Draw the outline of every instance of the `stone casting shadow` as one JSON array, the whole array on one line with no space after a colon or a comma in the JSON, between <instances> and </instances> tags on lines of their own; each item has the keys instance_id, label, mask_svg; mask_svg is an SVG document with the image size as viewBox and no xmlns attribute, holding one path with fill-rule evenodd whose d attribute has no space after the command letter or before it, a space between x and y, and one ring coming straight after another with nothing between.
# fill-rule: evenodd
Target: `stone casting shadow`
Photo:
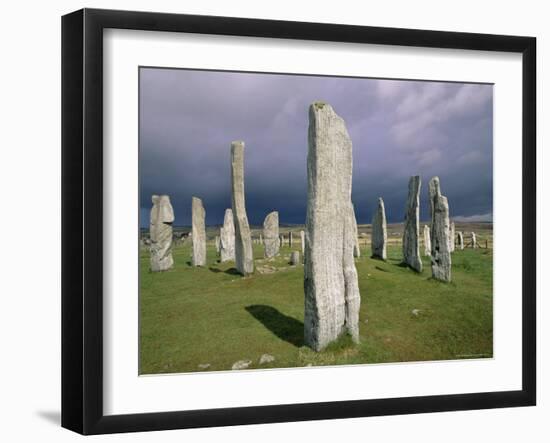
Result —
<instances>
[{"instance_id":1,"label":"stone casting shadow","mask_svg":"<svg viewBox=\"0 0 550 443\"><path fill-rule=\"evenodd\" d=\"M265 326L269 330L279 338L297 347L300 347L304 345L304 324L300 321L283 314L278 310L270 306L264 305L251 305L244 308L248 311L248 312Z\"/></svg>"},{"instance_id":2,"label":"stone casting shadow","mask_svg":"<svg viewBox=\"0 0 550 443\"><path fill-rule=\"evenodd\" d=\"M216 273L220 273L222 272L231 275L241 275L236 268L230 268L226 270L225 271L217 268L211 267L208 269L212 272Z\"/></svg>"}]
</instances>

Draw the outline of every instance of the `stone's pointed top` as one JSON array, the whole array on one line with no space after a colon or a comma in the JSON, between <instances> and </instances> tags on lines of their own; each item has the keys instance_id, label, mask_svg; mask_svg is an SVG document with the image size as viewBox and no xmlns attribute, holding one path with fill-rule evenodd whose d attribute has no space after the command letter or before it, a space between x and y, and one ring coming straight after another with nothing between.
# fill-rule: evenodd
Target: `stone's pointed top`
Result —
<instances>
[{"instance_id":1,"label":"stone's pointed top","mask_svg":"<svg viewBox=\"0 0 550 443\"><path fill-rule=\"evenodd\" d=\"M311 106L315 108L316 109L322 109L326 106L327 106L332 109L329 104L323 101L314 101Z\"/></svg>"},{"instance_id":2,"label":"stone's pointed top","mask_svg":"<svg viewBox=\"0 0 550 443\"><path fill-rule=\"evenodd\" d=\"M192 201L201 202L202 204L202 200L198 197L192 196Z\"/></svg>"},{"instance_id":3,"label":"stone's pointed top","mask_svg":"<svg viewBox=\"0 0 550 443\"><path fill-rule=\"evenodd\" d=\"M231 146L232 148L237 147L243 148L244 149L245 142L241 140L231 141Z\"/></svg>"},{"instance_id":4,"label":"stone's pointed top","mask_svg":"<svg viewBox=\"0 0 550 443\"><path fill-rule=\"evenodd\" d=\"M438 176L434 176L430 181L429 184L429 188L431 199L435 194L439 195L441 194L440 187L440 180Z\"/></svg>"}]
</instances>

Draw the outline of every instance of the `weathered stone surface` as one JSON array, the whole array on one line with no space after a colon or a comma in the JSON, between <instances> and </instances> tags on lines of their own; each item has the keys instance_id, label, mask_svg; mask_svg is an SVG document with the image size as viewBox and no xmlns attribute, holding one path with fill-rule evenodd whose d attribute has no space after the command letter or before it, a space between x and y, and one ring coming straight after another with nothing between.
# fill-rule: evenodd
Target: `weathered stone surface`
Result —
<instances>
[{"instance_id":1,"label":"weathered stone surface","mask_svg":"<svg viewBox=\"0 0 550 443\"><path fill-rule=\"evenodd\" d=\"M250 364L252 363L251 360L239 360L232 365L232 370L238 370L247 369Z\"/></svg>"},{"instance_id":2,"label":"weathered stone surface","mask_svg":"<svg viewBox=\"0 0 550 443\"><path fill-rule=\"evenodd\" d=\"M301 245L301 250L302 254L305 254L305 233L304 231L300 231Z\"/></svg>"},{"instance_id":3,"label":"weathered stone surface","mask_svg":"<svg viewBox=\"0 0 550 443\"><path fill-rule=\"evenodd\" d=\"M235 229L232 209L229 208L225 210L223 227L220 230L220 258L221 262L235 260Z\"/></svg>"},{"instance_id":4,"label":"weathered stone surface","mask_svg":"<svg viewBox=\"0 0 550 443\"><path fill-rule=\"evenodd\" d=\"M259 360L259 363L260 365L268 363L275 361L275 357L273 355L267 354L262 354L262 355Z\"/></svg>"},{"instance_id":5,"label":"weathered stone surface","mask_svg":"<svg viewBox=\"0 0 550 443\"><path fill-rule=\"evenodd\" d=\"M463 250L464 248L464 241L463 232L459 231L457 234L457 238L458 246L459 250Z\"/></svg>"},{"instance_id":6,"label":"weathered stone surface","mask_svg":"<svg viewBox=\"0 0 550 443\"><path fill-rule=\"evenodd\" d=\"M351 201L352 175L352 144L343 120L335 113L330 105L318 102L311 105L309 111L308 153L307 164L308 174L308 199L307 203L304 281L305 299L304 332L306 345L319 352L345 332L349 333L354 341L359 341L359 314L360 298L357 275L353 253L355 232L353 228L353 207Z\"/></svg>"},{"instance_id":7,"label":"weathered stone surface","mask_svg":"<svg viewBox=\"0 0 550 443\"><path fill-rule=\"evenodd\" d=\"M173 267L172 247L173 233L172 225L174 221L174 213L171 205L169 196L165 195L153 195L152 200L153 206L151 210L150 217L150 267L153 272L165 271Z\"/></svg>"},{"instance_id":8,"label":"weathered stone surface","mask_svg":"<svg viewBox=\"0 0 550 443\"><path fill-rule=\"evenodd\" d=\"M373 216L372 223L372 235L371 242L372 258L379 258L383 260L387 259L386 245L387 243L387 227L385 211L385 206L382 198L379 198L377 208Z\"/></svg>"},{"instance_id":9,"label":"weathered stone surface","mask_svg":"<svg viewBox=\"0 0 550 443\"><path fill-rule=\"evenodd\" d=\"M281 249L284 245L284 236L282 233L280 236L280 247Z\"/></svg>"},{"instance_id":10,"label":"weathered stone surface","mask_svg":"<svg viewBox=\"0 0 550 443\"><path fill-rule=\"evenodd\" d=\"M215 245L216 251L219 255L221 249L220 238L220 237L218 234L215 238Z\"/></svg>"},{"instance_id":11,"label":"weathered stone surface","mask_svg":"<svg viewBox=\"0 0 550 443\"><path fill-rule=\"evenodd\" d=\"M293 244L293 236L292 231L289 231L288 237L289 239L289 243L288 243L290 248L292 248Z\"/></svg>"},{"instance_id":12,"label":"weathered stone surface","mask_svg":"<svg viewBox=\"0 0 550 443\"><path fill-rule=\"evenodd\" d=\"M267 259L275 256L279 254L280 243L279 234L279 216L277 211L273 211L267 215L263 223L263 233L264 255Z\"/></svg>"},{"instance_id":13,"label":"weathered stone surface","mask_svg":"<svg viewBox=\"0 0 550 443\"><path fill-rule=\"evenodd\" d=\"M355 258L359 258L361 254L360 253L360 249L358 233L357 223L354 209L352 204L353 212L353 224L354 240L353 255Z\"/></svg>"},{"instance_id":14,"label":"weathered stone surface","mask_svg":"<svg viewBox=\"0 0 550 443\"><path fill-rule=\"evenodd\" d=\"M234 141L231 145L231 168L232 190L232 203L235 231L235 258L237 270L243 275L247 275L252 273L254 269L253 254L251 234L246 211L244 185L244 142L240 141Z\"/></svg>"},{"instance_id":15,"label":"weathered stone surface","mask_svg":"<svg viewBox=\"0 0 550 443\"><path fill-rule=\"evenodd\" d=\"M419 239L419 198L421 183L420 176L412 176L409 181L409 188L405 219L403 238L403 262L415 271L422 272L422 262L420 258Z\"/></svg>"},{"instance_id":16,"label":"weathered stone surface","mask_svg":"<svg viewBox=\"0 0 550 443\"><path fill-rule=\"evenodd\" d=\"M450 233L449 208L446 196L441 195L438 177L434 177L430 182L430 192L433 187L434 191L429 193L434 199L430 202L432 210L431 239L432 246L431 259L432 277L437 280L447 282L451 282L451 270Z\"/></svg>"},{"instance_id":17,"label":"weathered stone surface","mask_svg":"<svg viewBox=\"0 0 550 443\"><path fill-rule=\"evenodd\" d=\"M193 266L206 266L206 240L205 217L205 210L203 206L202 200L196 197L192 197L192 230L193 234L192 239L193 246L192 253L192 262Z\"/></svg>"},{"instance_id":18,"label":"weathered stone surface","mask_svg":"<svg viewBox=\"0 0 550 443\"><path fill-rule=\"evenodd\" d=\"M290 260L290 264L294 266L300 264L300 253L297 251L292 251L291 253Z\"/></svg>"},{"instance_id":19,"label":"weathered stone surface","mask_svg":"<svg viewBox=\"0 0 550 443\"><path fill-rule=\"evenodd\" d=\"M454 222L450 222L449 241L449 249L451 253L455 251L455 224Z\"/></svg>"},{"instance_id":20,"label":"weathered stone surface","mask_svg":"<svg viewBox=\"0 0 550 443\"><path fill-rule=\"evenodd\" d=\"M477 240L475 232L471 232L471 240L472 248L477 248Z\"/></svg>"},{"instance_id":21,"label":"weathered stone surface","mask_svg":"<svg viewBox=\"0 0 550 443\"><path fill-rule=\"evenodd\" d=\"M424 225L423 235L424 239L424 255L427 256L431 256L431 237L430 228L428 225Z\"/></svg>"}]
</instances>

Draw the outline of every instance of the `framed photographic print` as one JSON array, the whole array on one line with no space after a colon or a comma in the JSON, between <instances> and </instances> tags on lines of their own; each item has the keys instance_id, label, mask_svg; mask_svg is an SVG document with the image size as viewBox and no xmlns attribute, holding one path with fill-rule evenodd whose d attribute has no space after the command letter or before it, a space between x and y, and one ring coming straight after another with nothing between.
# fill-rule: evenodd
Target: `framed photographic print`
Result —
<instances>
[{"instance_id":1,"label":"framed photographic print","mask_svg":"<svg viewBox=\"0 0 550 443\"><path fill-rule=\"evenodd\" d=\"M62 159L63 163L62 426L84 434L92 434L535 405L536 398L535 277L536 238L535 75L536 45L535 38L233 18L84 9L62 17Z\"/></svg>"}]
</instances>

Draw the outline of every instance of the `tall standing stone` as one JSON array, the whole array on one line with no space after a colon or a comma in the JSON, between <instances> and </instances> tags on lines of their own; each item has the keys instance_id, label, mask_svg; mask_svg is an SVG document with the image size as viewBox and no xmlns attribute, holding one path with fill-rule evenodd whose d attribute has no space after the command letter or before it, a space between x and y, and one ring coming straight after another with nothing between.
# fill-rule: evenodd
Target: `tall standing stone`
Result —
<instances>
[{"instance_id":1,"label":"tall standing stone","mask_svg":"<svg viewBox=\"0 0 550 443\"><path fill-rule=\"evenodd\" d=\"M165 271L171 269L173 265L172 249L173 233L172 225L175 219L169 196L165 195L152 195L152 201L153 205L150 215L150 267L153 272Z\"/></svg>"},{"instance_id":2,"label":"tall standing stone","mask_svg":"<svg viewBox=\"0 0 550 443\"><path fill-rule=\"evenodd\" d=\"M292 248L293 244L293 238L292 231L289 231L288 238L289 236L289 241L288 243L290 248Z\"/></svg>"},{"instance_id":3,"label":"tall standing stone","mask_svg":"<svg viewBox=\"0 0 550 443\"><path fill-rule=\"evenodd\" d=\"M279 216L277 211L273 211L267 215L263 223L263 233L264 255L267 259L275 256L279 254L280 243L279 234Z\"/></svg>"},{"instance_id":4,"label":"tall standing stone","mask_svg":"<svg viewBox=\"0 0 550 443\"><path fill-rule=\"evenodd\" d=\"M193 246L192 255L192 262L193 266L206 266L206 240L205 217L205 210L201 199L192 196L192 230L193 234L192 239Z\"/></svg>"},{"instance_id":5,"label":"tall standing stone","mask_svg":"<svg viewBox=\"0 0 550 443\"><path fill-rule=\"evenodd\" d=\"M431 237L430 228L428 225L424 225L424 229L423 233L424 239L424 255L429 257L430 255L431 257Z\"/></svg>"},{"instance_id":6,"label":"tall standing stone","mask_svg":"<svg viewBox=\"0 0 550 443\"><path fill-rule=\"evenodd\" d=\"M403 262L417 272L422 272L422 262L420 258L419 239L419 198L421 183L420 176L412 176L409 181L408 189L409 187L403 238Z\"/></svg>"},{"instance_id":7,"label":"tall standing stone","mask_svg":"<svg viewBox=\"0 0 550 443\"><path fill-rule=\"evenodd\" d=\"M378 200L378 204L372 220L371 248L372 252L372 257L386 260L387 258L386 246L387 242L387 227L385 211L385 206L381 196Z\"/></svg>"},{"instance_id":8,"label":"tall standing stone","mask_svg":"<svg viewBox=\"0 0 550 443\"><path fill-rule=\"evenodd\" d=\"M216 252L219 254L221 250L220 237L221 236L217 235L215 237L215 244Z\"/></svg>"},{"instance_id":9,"label":"tall standing stone","mask_svg":"<svg viewBox=\"0 0 550 443\"><path fill-rule=\"evenodd\" d=\"M432 212L431 239L432 245L431 259L432 277L437 280L447 282L451 282L451 266L450 233L449 208L447 198L440 193L439 177L433 177L430 182L430 190L434 189L433 195L430 191L430 197L433 196L431 203Z\"/></svg>"},{"instance_id":10,"label":"tall standing stone","mask_svg":"<svg viewBox=\"0 0 550 443\"><path fill-rule=\"evenodd\" d=\"M309 111L308 153L307 162L308 189L304 278L305 300L304 327L305 343L316 351L320 351L345 332L349 333L354 341L359 342L359 316L360 298L357 275L353 253L355 232L353 228L353 207L351 201L352 175L352 144L342 118L338 116L328 104L318 102L311 105Z\"/></svg>"},{"instance_id":11,"label":"tall standing stone","mask_svg":"<svg viewBox=\"0 0 550 443\"><path fill-rule=\"evenodd\" d=\"M302 255L305 254L305 232L302 230L301 232L300 230L301 247L301 249Z\"/></svg>"},{"instance_id":12,"label":"tall standing stone","mask_svg":"<svg viewBox=\"0 0 550 443\"><path fill-rule=\"evenodd\" d=\"M464 241L463 232L459 231L457 234L458 247L460 251L464 249Z\"/></svg>"},{"instance_id":13,"label":"tall standing stone","mask_svg":"<svg viewBox=\"0 0 550 443\"><path fill-rule=\"evenodd\" d=\"M280 236L280 248L283 248L284 244L284 236L282 233Z\"/></svg>"},{"instance_id":14,"label":"tall standing stone","mask_svg":"<svg viewBox=\"0 0 550 443\"><path fill-rule=\"evenodd\" d=\"M477 240L475 232L471 232L472 246L473 249L477 248Z\"/></svg>"},{"instance_id":15,"label":"tall standing stone","mask_svg":"<svg viewBox=\"0 0 550 443\"><path fill-rule=\"evenodd\" d=\"M449 241L449 249L451 253L455 251L455 224L454 222L450 222Z\"/></svg>"},{"instance_id":16,"label":"tall standing stone","mask_svg":"<svg viewBox=\"0 0 550 443\"><path fill-rule=\"evenodd\" d=\"M232 203L235 231L235 257L237 270L243 275L251 274L254 270L253 253L251 234L246 212L244 185L244 142L240 141L234 141L231 145L231 159Z\"/></svg>"},{"instance_id":17,"label":"tall standing stone","mask_svg":"<svg viewBox=\"0 0 550 443\"><path fill-rule=\"evenodd\" d=\"M356 218L354 208L353 209L353 224L354 240L353 255L356 259L360 257L360 247L359 243L358 230Z\"/></svg>"},{"instance_id":18,"label":"tall standing stone","mask_svg":"<svg viewBox=\"0 0 550 443\"><path fill-rule=\"evenodd\" d=\"M220 258L221 262L223 262L235 260L235 229L232 209L229 208L225 210L223 227L220 230Z\"/></svg>"}]
</instances>

